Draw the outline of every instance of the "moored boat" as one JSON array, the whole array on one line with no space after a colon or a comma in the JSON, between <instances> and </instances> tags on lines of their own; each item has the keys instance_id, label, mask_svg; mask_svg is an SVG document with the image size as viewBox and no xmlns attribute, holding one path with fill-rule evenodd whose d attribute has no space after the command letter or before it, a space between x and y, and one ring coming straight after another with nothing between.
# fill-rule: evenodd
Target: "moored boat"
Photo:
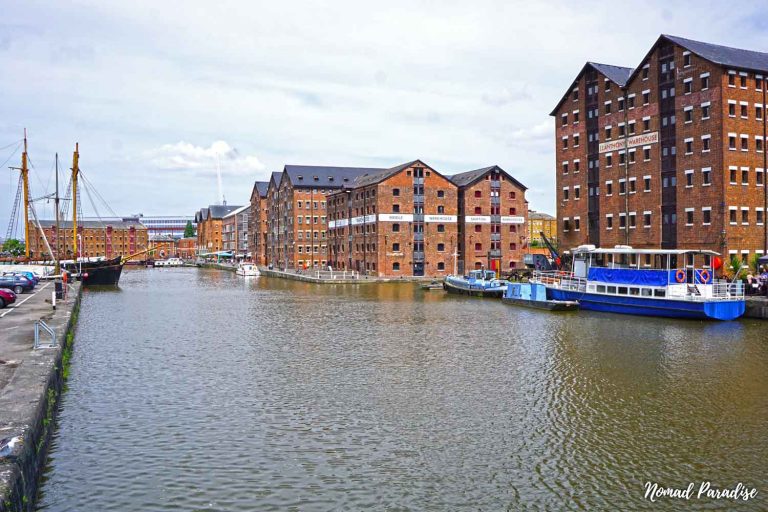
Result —
<instances>
[{"instance_id":1,"label":"moored boat","mask_svg":"<svg viewBox=\"0 0 768 512\"><path fill-rule=\"evenodd\" d=\"M157 267L172 266L170 267L179 266L183 266L183 261L179 258L170 258L163 260L154 260L154 266Z\"/></svg>"},{"instance_id":2,"label":"moored boat","mask_svg":"<svg viewBox=\"0 0 768 512\"><path fill-rule=\"evenodd\" d=\"M579 305L578 301L549 299L548 300L546 287L541 283L509 283L502 299L503 302L508 304L553 311L573 311L578 310Z\"/></svg>"},{"instance_id":3,"label":"moored boat","mask_svg":"<svg viewBox=\"0 0 768 512\"><path fill-rule=\"evenodd\" d=\"M74 262L62 262L62 267L74 274L80 274L83 285L117 285L119 281L124 263L121 255L111 259L85 259L81 261Z\"/></svg>"},{"instance_id":4,"label":"moored boat","mask_svg":"<svg viewBox=\"0 0 768 512\"><path fill-rule=\"evenodd\" d=\"M508 282L497 278L494 271L482 270L473 270L466 276L447 276L443 282L443 286L446 291L450 293L481 297L490 297L501 298L505 292Z\"/></svg>"},{"instance_id":5,"label":"moored boat","mask_svg":"<svg viewBox=\"0 0 768 512\"><path fill-rule=\"evenodd\" d=\"M260 272L258 268L255 264L249 263L240 263L236 270L236 274L242 276L246 277L253 276L259 276Z\"/></svg>"},{"instance_id":6,"label":"moored boat","mask_svg":"<svg viewBox=\"0 0 768 512\"><path fill-rule=\"evenodd\" d=\"M582 309L617 313L678 318L732 320L741 316L745 310L743 283L714 279L714 266L718 253L704 250L671 250L637 249L627 246L603 249L590 245L585 245L573 250L572 271L548 271L534 272L533 282L546 286L548 299L578 301Z\"/></svg>"}]
</instances>

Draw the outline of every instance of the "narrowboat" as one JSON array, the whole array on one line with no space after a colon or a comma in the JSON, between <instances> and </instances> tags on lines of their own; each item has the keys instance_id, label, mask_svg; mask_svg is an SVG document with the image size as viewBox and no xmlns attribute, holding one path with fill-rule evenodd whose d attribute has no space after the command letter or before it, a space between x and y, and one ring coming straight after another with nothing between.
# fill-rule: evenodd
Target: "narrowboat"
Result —
<instances>
[{"instance_id":1,"label":"narrowboat","mask_svg":"<svg viewBox=\"0 0 768 512\"><path fill-rule=\"evenodd\" d=\"M744 284L715 278L714 271L719 261L717 252L705 250L672 250L634 249L629 246L617 246L613 248L597 248L593 245L582 245L572 251L571 271L535 271L532 281L544 285L549 299L578 301L581 309L627 314L676 318L730 320L740 317L745 312Z\"/></svg>"},{"instance_id":2,"label":"narrowboat","mask_svg":"<svg viewBox=\"0 0 768 512\"><path fill-rule=\"evenodd\" d=\"M495 271L485 270L473 270L466 276L447 276L443 283L443 288L450 293L481 297L490 297L501 298L505 292L508 282L497 278Z\"/></svg>"},{"instance_id":3,"label":"narrowboat","mask_svg":"<svg viewBox=\"0 0 768 512\"><path fill-rule=\"evenodd\" d=\"M547 289L543 284L527 282L520 283L510 282L502 299L503 302L508 304L553 311L573 311L578 310L580 304L576 301L547 299Z\"/></svg>"}]
</instances>

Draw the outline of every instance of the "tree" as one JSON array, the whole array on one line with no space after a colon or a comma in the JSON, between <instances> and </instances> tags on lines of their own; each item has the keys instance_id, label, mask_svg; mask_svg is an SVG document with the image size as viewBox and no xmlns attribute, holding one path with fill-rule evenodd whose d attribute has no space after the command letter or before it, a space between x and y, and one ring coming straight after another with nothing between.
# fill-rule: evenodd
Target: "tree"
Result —
<instances>
[{"instance_id":1,"label":"tree","mask_svg":"<svg viewBox=\"0 0 768 512\"><path fill-rule=\"evenodd\" d=\"M7 239L3 244L2 248L3 252L7 252L14 256L21 256L25 251L25 244L20 241L16 239Z\"/></svg>"},{"instance_id":2,"label":"tree","mask_svg":"<svg viewBox=\"0 0 768 512\"><path fill-rule=\"evenodd\" d=\"M184 237L187 238L194 237L195 235L195 229L191 221L188 221L185 227L184 233Z\"/></svg>"}]
</instances>

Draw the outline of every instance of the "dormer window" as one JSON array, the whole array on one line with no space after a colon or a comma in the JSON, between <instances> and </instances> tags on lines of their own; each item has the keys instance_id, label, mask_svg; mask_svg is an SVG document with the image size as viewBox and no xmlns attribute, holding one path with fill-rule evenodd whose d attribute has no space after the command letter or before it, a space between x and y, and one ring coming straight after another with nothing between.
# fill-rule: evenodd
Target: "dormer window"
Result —
<instances>
[{"instance_id":1,"label":"dormer window","mask_svg":"<svg viewBox=\"0 0 768 512\"><path fill-rule=\"evenodd\" d=\"M317 176L313 176L314 181L319 181L319 177Z\"/></svg>"},{"instance_id":2,"label":"dormer window","mask_svg":"<svg viewBox=\"0 0 768 512\"><path fill-rule=\"evenodd\" d=\"M331 176L328 177L329 182L333 182L334 180L335 179Z\"/></svg>"},{"instance_id":3,"label":"dormer window","mask_svg":"<svg viewBox=\"0 0 768 512\"><path fill-rule=\"evenodd\" d=\"M303 176L301 175L299 175L297 176L298 180L303 180Z\"/></svg>"}]
</instances>

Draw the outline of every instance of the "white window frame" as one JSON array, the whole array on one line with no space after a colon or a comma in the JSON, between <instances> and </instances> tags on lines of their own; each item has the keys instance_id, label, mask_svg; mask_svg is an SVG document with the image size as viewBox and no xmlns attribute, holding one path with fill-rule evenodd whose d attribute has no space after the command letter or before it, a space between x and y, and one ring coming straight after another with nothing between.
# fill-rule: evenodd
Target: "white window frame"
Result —
<instances>
[{"instance_id":1,"label":"white window frame","mask_svg":"<svg viewBox=\"0 0 768 512\"><path fill-rule=\"evenodd\" d=\"M710 207L703 207L701 208L702 214L702 225L707 226L711 225L711 212L712 208ZM703 222L704 217L703 212L705 211L709 211L710 213L710 222Z\"/></svg>"}]
</instances>

